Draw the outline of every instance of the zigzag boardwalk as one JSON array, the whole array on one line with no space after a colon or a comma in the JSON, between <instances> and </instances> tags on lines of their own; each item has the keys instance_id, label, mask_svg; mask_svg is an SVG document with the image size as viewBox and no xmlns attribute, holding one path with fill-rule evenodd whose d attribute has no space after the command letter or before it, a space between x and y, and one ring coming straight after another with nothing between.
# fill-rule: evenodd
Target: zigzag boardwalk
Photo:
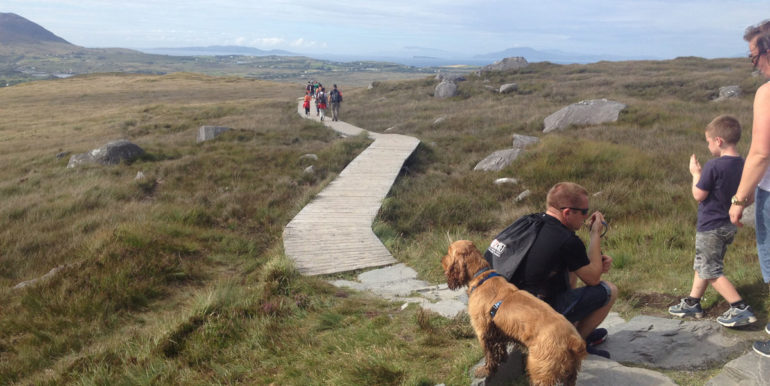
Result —
<instances>
[{"instance_id":1,"label":"zigzag boardwalk","mask_svg":"<svg viewBox=\"0 0 770 386\"><path fill-rule=\"evenodd\" d=\"M373 232L371 226L381 204L399 173L405 160L413 153L420 142L416 138L393 134L379 134L370 132L369 136L375 141L349 164L332 183L321 192L290 221L283 233L284 249L287 256L293 260L298 270L305 275L319 275L387 265L397 262ZM341 121L333 122L328 118L322 123L345 136L357 135L365 130ZM301 116L306 117L300 101L298 112ZM320 120L312 114L306 118Z\"/></svg>"}]
</instances>

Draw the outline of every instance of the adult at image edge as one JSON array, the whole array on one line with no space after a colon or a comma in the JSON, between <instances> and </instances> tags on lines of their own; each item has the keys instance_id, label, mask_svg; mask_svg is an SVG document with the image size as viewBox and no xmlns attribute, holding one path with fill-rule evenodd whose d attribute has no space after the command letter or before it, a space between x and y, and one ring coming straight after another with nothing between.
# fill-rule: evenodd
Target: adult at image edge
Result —
<instances>
[{"instance_id":1,"label":"adult at image edge","mask_svg":"<svg viewBox=\"0 0 770 386\"><path fill-rule=\"evenodd\" d=\"M768 167L770 163L770 83L765 82L756 92L753 107L753 118L752 137L749 151L746 158L741 180L736 193L732 198L729 212L731 221L736 225L741 226L742 209L756 201L756 237L758 257L763 278L766 284L770 284L770 171ZM770 78L770 60L768 56L770 48L770 19L757 25L748 27L743 37L748 43L750 52L749 57L753 66L767 78ZM770 357L770 341L758 341L753 344L754 351L763 356ZM765 328L766 332L770 333L770 323Z\"/></svg>"}]
</instances>

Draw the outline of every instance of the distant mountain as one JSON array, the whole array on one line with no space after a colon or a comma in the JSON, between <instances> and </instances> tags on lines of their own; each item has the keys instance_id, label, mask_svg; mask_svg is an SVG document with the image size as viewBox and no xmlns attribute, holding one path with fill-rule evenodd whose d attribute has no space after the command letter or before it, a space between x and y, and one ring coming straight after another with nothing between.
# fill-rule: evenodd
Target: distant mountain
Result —
<instances>
[{"instance_id":1,"label":"distant mountain","mask_svg":"<svg viewBox=\"0 0 770 386\"><path fill-rule=\"evenodd\" d=\"M47 30L39 25L13 13L0 13L0 44L7 45L18 45L48 43L56 43L70 45L70 43Z\"/></svg>"},{"instance_id":2,"label":"distant mountain","mask_svg":"<svg viewBox=\"0 0 770 386\"><path fill-rule=\"evenodd\" d=\"M231 55L254 56L300 56L302 55L282 50L263 50L251 47L239 46L207 46L205 47L182 47L160 48L154 48L140 49L138 50L145 53L178 56L216 56Z\"/></svg>"}]
</instances>

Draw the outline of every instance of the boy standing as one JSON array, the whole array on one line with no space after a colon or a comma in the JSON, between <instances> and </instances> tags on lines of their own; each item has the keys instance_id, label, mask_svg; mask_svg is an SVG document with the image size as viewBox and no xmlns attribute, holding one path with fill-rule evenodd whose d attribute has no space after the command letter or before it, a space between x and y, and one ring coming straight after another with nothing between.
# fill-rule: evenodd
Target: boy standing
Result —
<instances>
[{"instance_id":1,"label":"boy standing","mask_svg":"<svg viewBox=\"0 0 770 386\"><path fill-rule=\"evenodd\" d=\"M706 126L705 135L709 150L715 158L708 161L702 169L694 154L690 158L689 169L693 177L692 194L699 203L698 208L696 238L696 253L693 266L694 272L693 285L689 296L682 299L680 303L669 308L669 314L680 317L688 316L703 317L700 300L709 284L730 303L730 308L723 314L717 318L717 322L726 327L735 327L750 324L757 320L750 307L744 301L732 284L723 273L725 252L728 244L732 243L738 228L730 222L729 211L731 200L740 182L744 161L735 148L741 136L741 128L739 122L731 116L721 115Z\"/></svg>"}]
</instances>

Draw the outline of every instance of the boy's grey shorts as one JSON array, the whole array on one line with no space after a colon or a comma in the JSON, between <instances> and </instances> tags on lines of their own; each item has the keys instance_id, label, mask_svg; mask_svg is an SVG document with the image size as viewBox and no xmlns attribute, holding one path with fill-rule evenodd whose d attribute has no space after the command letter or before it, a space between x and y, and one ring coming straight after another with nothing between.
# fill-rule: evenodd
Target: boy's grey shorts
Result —
<instances>
[{"instance_id":1,"label":"boy's grey shorts","mask_svg":"<svg viewBox=\"0 0 770 386\"><path fill-rule=\"evenodd\" d=\"M693 268L701 279L715 279L723 275L724 262L724 258L728 245L732 243L737 232L737 227L732 224L728 224L719 228L702 232L696 232L696 251Z\"/></svg>"}]
</instances>

